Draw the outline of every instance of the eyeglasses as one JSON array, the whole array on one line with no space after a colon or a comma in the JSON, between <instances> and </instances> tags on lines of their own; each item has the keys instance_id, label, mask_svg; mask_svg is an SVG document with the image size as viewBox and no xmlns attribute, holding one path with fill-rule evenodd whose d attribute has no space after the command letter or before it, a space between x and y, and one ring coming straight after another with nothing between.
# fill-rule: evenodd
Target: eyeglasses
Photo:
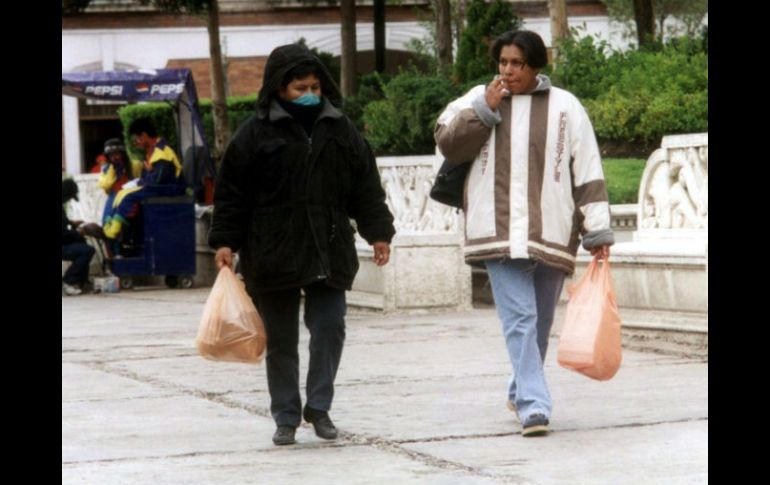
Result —
<instances>
[{"instance_id":1,"label":"eyeglasses","mask_svg":"<svg viewBox=\"0 0 770 485\"><path fill-rule=\"evenodd\" d=\"M499 64L503 67L509 65L515 69L515 70L519 70L523 69L527 65L526 61L519 59L505 60L507 59L500 59Z\"/></svg>"}]
</instances>

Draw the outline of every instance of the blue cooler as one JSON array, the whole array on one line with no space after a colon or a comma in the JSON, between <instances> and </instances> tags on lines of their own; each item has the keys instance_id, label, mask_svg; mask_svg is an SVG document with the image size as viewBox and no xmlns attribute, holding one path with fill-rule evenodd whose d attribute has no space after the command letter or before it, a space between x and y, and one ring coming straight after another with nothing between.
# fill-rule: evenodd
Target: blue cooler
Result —
<instances>
[{"instance_id":1,"label":"blue cooler","mask_svg":"<svg viewBox=\"0 0 770 485\"><path fill-rule=\"evenodd\" d=\"M117 258L112 261L112 272L120 278L120 288L127 289L133 287L133 276L153 276L166 275L165 282L168 287L190 288L193 284L193 277L196 272L195 210L193 196L184 195L171 197L149 197L141 202L141 210L143 222L143 246L137 256Z\"/></svg>"}]
</instances>

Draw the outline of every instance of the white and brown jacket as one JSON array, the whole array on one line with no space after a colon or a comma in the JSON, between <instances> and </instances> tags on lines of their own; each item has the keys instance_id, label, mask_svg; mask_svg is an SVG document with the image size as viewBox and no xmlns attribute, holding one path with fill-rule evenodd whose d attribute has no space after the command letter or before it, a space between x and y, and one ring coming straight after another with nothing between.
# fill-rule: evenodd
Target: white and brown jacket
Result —
<instances>
[{"instance_id":1,"label":"white and brown jacket","mask_svg":"<svg viewBox=\"0 0 770 485\"><path fill-rule=\"evenodd\" d=\"M547 76L538 75L539 86L531 93L504 98L497 111L492 111L484 100L486 85L476 86L460 98L450 103L437 120L435 138L440 152L451 163L473 162L466 181L464 200L466 219L464 255L467 263L504 257L534 259L572 274L575 267L575 258L581 234L584 249L614 244L608 200L598 146L590 120L577 98L569 92L551 86Z\"/></svg>"}]
</instances>

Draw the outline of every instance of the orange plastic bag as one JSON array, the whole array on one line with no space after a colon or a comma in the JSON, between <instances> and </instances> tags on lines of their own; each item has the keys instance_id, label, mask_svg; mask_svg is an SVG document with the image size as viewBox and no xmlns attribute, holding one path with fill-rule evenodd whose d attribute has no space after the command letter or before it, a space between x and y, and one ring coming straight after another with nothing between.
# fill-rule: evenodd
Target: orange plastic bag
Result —
<instances>
[{"instance_id":1,"label":"orange plastic bag","mask_svg":"<svg viewBox=\"0 0 770 485\"><path fill-rule=\"evenodd\" d=\"M565 322L561 332L558 348L557 362L563 367L574 370L596 380L607 380L613 377L619 368L622 360L621 347L621 324L616 301L616 297L612 281L609 262L605 259L601 265L595 257L581 278L577 283L568 287L569 301L567 306Z\"/></svg>"},{"instance_id":2,"label":"orange plastic bag","mask_svg":"<svg viewBox=\"0 0 770 485\"><path fill-rule=\"evenodd\" d=\"M243 282L239 280L227 266L223 266L219 273L205 304L195 343L199 352L204 358L217 361L256 363L261 362L266 346L266 336L263 322L245 289Z\"/></svg>"}]
</instances>

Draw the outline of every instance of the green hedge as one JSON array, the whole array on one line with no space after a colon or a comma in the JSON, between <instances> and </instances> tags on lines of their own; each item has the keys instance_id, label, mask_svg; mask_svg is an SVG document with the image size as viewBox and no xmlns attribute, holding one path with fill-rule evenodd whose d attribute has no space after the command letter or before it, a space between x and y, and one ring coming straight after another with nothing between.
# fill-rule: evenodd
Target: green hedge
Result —
<instances>
[{"instance_id":1,"label":"green hedge","mask_svg":"<svg viewBox=\"0 0 770 485\"><path fill-rule=\"evenodd\" d=\"M461 37L454 66L454 76L460 82L467 82L491 72L496 71L496 66L489 54L491 44L495 38L504 32L521 28L522 20L514 14L512 4L501 0L493 0L488 3L484 0L471 0L468 5L465 16L467 25Z\"/></svg>"},{"instance_id":2,"label":"green hedge","mask_svg":"<svg viewBox=\"0 0 770 485\"><path fill-rule=\"evenodd\" d=\"M460 88L445 77L436 75L431 76L422 74L415 69L408 69L393 77L382 89L384 98L367 103L363 111L364 133L377 155L395 155L428 154L434 153L435 147L433 132L436 120L448 103L462 94Z\"/></svg>"},{"instance_id":3,"label":"green hedge","mask_svg":"<svg viewBox=\"0 0 770 485\"><path fill-rule=\"evenodd\" d=\"M133 121L140 117L147 117L153 121L159 133L174 147L178 146L177 128L172 107L165 103L143 103L124 106L117 111L124 129L124 138L132 158L143 159L145 154L131 147L128 128ZM227 99L230 128L233 134L237 129L239 125L255 113L257 94L248 96L232 97ZM205 99L199 102L199 112L207 141L210 147L214 147L214 135L212 105L211 100Z\"/></svg>"},{"instance_id":4,"label":"green hedge","mask_svg":"<svg viewBox=\"0 0 770 485\"><path fill-rule=\"evenodd\" d=\"M140 160L144 160L145 156L144 152L133 147L128 130L132 122L136 119L143 117L150 119L154 124L160 136L164 138L174 147L178 146L177 126L174 118L174 114L171 105L164 103L143 103L126 105L118 110L118 114L123 127L123 135L130 158Z\"/></svg>"},{"instance_id":5,"label":"green hedge","mask_svg":"<svg viewBox=\"0 0 770 485\"><path fill-rule=\"evenodd\" d=\"M664 135L708 131L708 58L699 40L677 39L665 45L657 45L654 49L608 52L607 43L595 41L591 36L567 41L562 46L565 60L551 77L555 85L565 88L580 98L592 120L598 138L602 140L636 142L657 146Z\"/></svg>"}]
</instances>

